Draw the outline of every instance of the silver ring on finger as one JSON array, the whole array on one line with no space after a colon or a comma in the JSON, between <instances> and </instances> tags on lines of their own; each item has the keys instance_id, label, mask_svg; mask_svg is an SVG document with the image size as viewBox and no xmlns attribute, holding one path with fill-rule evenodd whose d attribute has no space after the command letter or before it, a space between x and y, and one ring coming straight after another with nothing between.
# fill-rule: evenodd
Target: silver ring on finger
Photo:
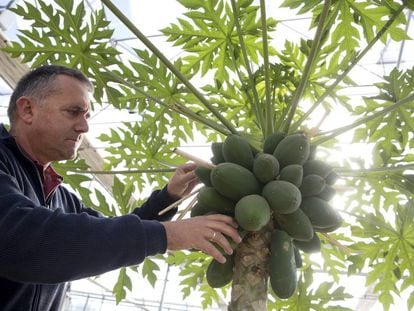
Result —
<instances>
[{"instance_id":1,"label":"silver ring on finger","mask_svg":"<svg viewBox=\"0 0 414 311\"><path fill-rule=\"evenodd\" d=\"M215 238L216 238L217 232L213 231L212 237L209 239L210 241L214 242Z\"/></svg>"}]
</instances>

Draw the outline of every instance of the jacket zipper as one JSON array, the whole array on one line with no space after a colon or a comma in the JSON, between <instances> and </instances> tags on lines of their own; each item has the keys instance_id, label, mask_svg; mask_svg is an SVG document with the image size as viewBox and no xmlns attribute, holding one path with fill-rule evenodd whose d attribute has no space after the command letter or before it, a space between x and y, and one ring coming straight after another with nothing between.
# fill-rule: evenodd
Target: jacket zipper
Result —
<instances>
[{"instance_id":1,"label":"jacket zipper","mask_svg":"<svg viewBox=\"0 0 414 311\"><path fill-rule=\"evenodd\" d=\"M43 201L42 204L47 207L49 208L49 206L47 204L45 194L44 192L42 179L38 170L36 166L32 162L32 164L34 167L38 181L40 185L40 187L42 191L42 197Z\"/></svg>"},{"instance_id":2,"label":"jacket zipper","mask_svg":"<svg viewBox=\"0 0 414 311\"><path fill-rule=\"evenodd\" d=\"M39 307L40 293L40 289L39 285L36 284L35 287L35 291L32 307L32 311L38 311Z\"/></svg>"},{"instance_id":3,"label":"jacket zipper","mask_svg":"<svg viewBox=\"0 0 414 311\"><path fill-rule=\"evenodd\" d=\"M41 290L40 285L36 284L35 285L35 291L32 309L32 311L38 311L39 309L40 298L40 294ZM42 190L43 205L44 204L46 205L45 195L43 189L43 185L41 177L36 167L34 167L39 182Z\"/></svg>"},{"instance_id":4,"label":"jacket zipper","mask_svg":"<svg viewBox=\"0 0 414 311\"><path fill-rule=\"evenodd\" d=\"M57 184L49 193L45 199L45 203L46 207L50 208L50 205L51 199L56 190L58 186Z\"/></svg>"}]
</instances>

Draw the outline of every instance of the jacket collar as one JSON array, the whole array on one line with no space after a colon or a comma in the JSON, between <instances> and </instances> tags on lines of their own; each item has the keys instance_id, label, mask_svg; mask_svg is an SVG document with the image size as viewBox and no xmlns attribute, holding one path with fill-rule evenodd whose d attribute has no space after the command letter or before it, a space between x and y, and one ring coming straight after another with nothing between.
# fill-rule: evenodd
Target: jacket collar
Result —
<instances>
[{"instance_id":1,"label":"jacket collar","mask_svg":"<svg viewBox=\"0 0 414 311\"><path fill-rule=\"evenodd\" d=\"M14 152L17 152L23 155L23 154L20 149L15 140L15 139L10 133L7 129L4 124L0 123L0 142L12 149L13 149Z\"/></svg>"},{"instance_id":2,"label":"jacket collar","mask_svg":"<svg viewBox=\"0 0 414 311\"><path fill-rule=\"evenodd\" d=\"M0 124L0 142L1 142L13 151L15 155L21 156L29 161L34 163L26 153L20 148L15 139L6 128L4 124Z\"/></svg>"},{"instance_id":3,"label":"jacket collar","mask_svg":"<svg viewBox=\"0 0 414 311\"><path fill-rule=\"evenodd\" d=\"M14 140L14 139L10 134L6 128L4 124L1 123L0 126L0 139L3 140Z\"/></svg>"}]
</instances>

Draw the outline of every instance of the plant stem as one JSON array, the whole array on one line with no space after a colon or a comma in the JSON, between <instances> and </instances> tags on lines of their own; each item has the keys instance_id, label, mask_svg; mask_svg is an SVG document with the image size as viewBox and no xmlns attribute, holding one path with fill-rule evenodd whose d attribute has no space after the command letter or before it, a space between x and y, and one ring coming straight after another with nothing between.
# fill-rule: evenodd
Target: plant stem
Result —
<instances>
[{"instance_id":1,"label":"plant stem","mask_svg":"<svg viewBox=\"0 0 414 311\"><path fill-rule=\"evenodd\" d=\"M365 169L361 169L355 170L343 168L335 168L335 172L337 173L343 177L361 177L365 176L369 174L385 174L389 173L402 172L408 170L413 170L414 168L414 164L409 164L405 165L402 165L390 167L380 167Z\"/></svg>"},{"instance_id":2,"label":"plant stem","mask_svg":"<svg viewBox=\"0 0 414 311\"><path fill-rule=\"evenodd\" d=\"M262 35L264 59L265 88L266 101L265 110L266 125L265 128L265 138L273 133L273 106L271 100L270 78L269 59L268 45L267 36L267 25L266 21L267 21L266 15L265 0L260 0L261 17L262 29Z\"/></svg>"},{"instance_id":3,"label":"plant stem","mask_svg":"<svg viewBox=\"0 0 414 311\"><path fill-rule=\"evenodd\" d=\"M394 22L398 16L403 10L405 6L401 5L399 9L395 11L391 17L387 22L381 29L373 39L354 59L346 68L337 78L332 85L328 87L325 91L317 100L307 112L296 122L291 126L296 130L300 124L306 119L307 119L312 112L324 101L326 97L330 95L339 84L349 73L359 62L371 49L376 42L378 41Z\"/></svg>"},{"instance_id":4,"label":"plant stem","mask_svg":"<svg viewBox=\"0 0 414 311\"><path fill-rule=\"evenodd\" d=\"M231 0L231 4L233 11L234 21L239 39L240 47L246 67L246 70L248 75L250 87L254 99L252 103L253 108L256 112L257 117L262 129L262 133L264 130L264 118L262 110L260 108L260 100L256 88L254 79L253 74L250 67L250 63L248 57L245 46L241 28L238 18L238 12L235 0Z\"/></svg>"},{"instance_id":5,"label":"plant stem","mask_svg":"<svg viewBox=\"0 0 414 311\"><path fill-rule=\"evenodd\" d=\"M295 114L297 107L302 96L314 65L316 59L318 55L321 40L324 33L324 25L328 15L329 9L331 5L331 0L325 0L323 8L319 18L319 20L317 28L310 52L305 66L303 74L298 86L295 91L289 111L289 113L284 125L283 132L287 133L289 132L289 128Z\"/></svg>"},{"instance_id":6,"label":"plant stem","mask_svg":"<svg viewBox=\"0 0 414 311\"><path fill-rule=\"evenodd\" d=\"M213 115L217 117L228 130L232 133L237 134L237 132L233 125L205 98L178 69L174 66L152 42L146 38L144 34L139 31L136 26L109 0L101 0L112 12L116 16L120 19L127 28L152 52L156 55L165 66L187 87L200 101Z\"/></svg>"},{"instance_id":7,"label":"plant stem","mask_svg":"<svg viewBox=\"0 0 414 311\"><path fill-rule=\"evenodd\" d=\"M327 135L318 139L315 139L312 143L316 145L319 145L336 137L352 129L368 122L376 118L380 117L393 110L401 106L414 100L414 92L408 96L398 101L392 105L382 110L365 117L361 118L355 122L346 126L330 131L318 134L317 136L320 136ZM326 135L331 132L333 134Z\"/></svg>"},{"instance_id":8,"label":"plant stem","mask_svg":"<svg viewBox=\"0 0 414 311\"><path fill-rule=\"evenodd\" d=\"M173 172L177 169L176 168L156 169L149 169L127 170L118 170L114 171L96 170L85 170L66 168L62 168L67 172L72 172L82 174L106 175L130 174L154 173L164 173Z\"/></svg>"},{"instance_id":9,"label":"plant stem","mask_svg":"<svg viewBox=\"0 0 414 311\"><path fill-rule=\"evenodd\" d=\"M229 135L231 132L224 127L220 125L212 120L207 119L184 106L178 103L171 105L165 104L164 102L148 93L127 80L124 79L118 75L106 68L103 68L107 74L113 78L115 82L126 85L130 87L147 98L169 109L185 116L189 118L207 126L225 135Z\"/></svg>"}]
</instances>

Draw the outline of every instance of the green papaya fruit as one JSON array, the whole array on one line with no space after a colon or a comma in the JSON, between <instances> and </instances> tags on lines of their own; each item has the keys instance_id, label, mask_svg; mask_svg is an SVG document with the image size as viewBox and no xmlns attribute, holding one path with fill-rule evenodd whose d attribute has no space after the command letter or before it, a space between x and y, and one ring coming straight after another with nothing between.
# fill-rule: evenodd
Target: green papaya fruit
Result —
<instances>
[{"instance_id":1,"label":"green papaya fruit","mask_svg":"<svg viewBox=\"0 0 414 311\"><path fill-rule=\"evenodd\" d=\"M300 186L299 189L303 197L313 196L317 195L322 192L326 185L325 180L325 179L318 175L314 174L309 174L304 177Z\"/></svg>"},{"instance_id":2,"label":"green papaya fruit","mask_svg":"<svg viewBox=\"0 0 414 311\"><path fill-rule=\"evenodd\" d=\"M291 164L293 165L288 165L281 169L279 177L279 180L283 180L291 183L298 187L301 185L303 178L303 166L298 164Z\"/></svg>"},{"instance_id":3,"label":"green papaya fruit","mask_svg":"<svg viewBox=\"0 0 414 311\"><path fill-rule=\"evenodd\" d=\"M212 186L210 177L211 171L213 169L200 166L197 166L194 171L195 174L199 179L205 186L210 187Z\"/></svg>"},{"instance_id":4,"label":"green papaya fruit","mask_svg":"<svg viewBox=\"0 0 414 311\"><path fill-rule=\"evenodd\" d=\"M278 298L286 299L292 296L296 290L297 286L296 265L294 253L294 246L291 238L285 231L276 230L271 234L270 245L269 275L271 287Z\"/></svg>"},{"instance_id":5,"label":"green papaya fruit","mask_svg":"<svg viewBox=\"0 0 414 311\"><path fill-rule=\"evenodd\" d=\"M320 198L326 201L330 201L335 195L336 194L336 190L331 186L327 184L326 184L322 191L317 195Z\"/></svg>"},{"instance_id":6,"label":"green papaya fruit","mask_svg":"<svg viewBox=\"0 0 414 311\"><path fill-rule=\"evenodd\" d=\"M317 197L307 197L303 199L300 207L309 218L315 230L322 229L326 229L339 226L342 222L342 218L338 212L329 205L329 203L322 199Z\"/></svg>"},{"instance_id":7,"label":"green papaya fruit","mask_svg":"<svg viewBox=\"0 0 414 311\"><path fill-rule=\"evenodd\" d=\"M219 193L228 198L236 202L246 195L255 194L259 194L261 189L260 185L253 173L249 170L244 167L237 164L228 162L225 162L218 165L212 169L211 176L211 181L214 187Z\"/></svg>"},{"instance_id":8,"label":"green papaya fruit","mask_svg":"<svg viewBox=\"0 0 414 311\"><path fill-rule=\"evenodd\" d=\"M306 253L313 253L320 252L321 248L321 242L319 237L317 233L315 232L311 240L307 241L293 240L293 242L295 246L296 247L302 251Z\"/></svg>"},{"instance_id":9,"label":"green papaya fruit","mask_svg":"<svg viewBox=\"0 0 414 311\"><path fill-rule=\"evenodd\" d=\"M201 216L206 214L210 212L209 208L200 204L197 202L192 208L190 212L190 217L192 217Z\"/></svg>"},{"instance_id":10,"label":"green papaya fruit","mask_svg":"<svg viewBox=\"0 0 414 311\"><path fill-rule=\"evenodd\" d=\"M253 166L253 162L254 158L252 150L248 142L242 137L238 135L232 134L227 136L224 142L223 141L223 146L222 150L223 156L226 162L234 163L242 166L250 170L251 170Z\"/></svg>"},{"instance_id":11,"label":"green papaya fruit","mask_svg":"<svg viewBox=\"0 0 414 311\"><path fill-rule=\"evenodd\" d=\"M326 233L332 232L338 229L342 226L342 222L338 222L330 226L315 228L315 231L319 232Z\"/></svg>"},{"instance_id":12,"label":"green papaya fruit","mask_svg":"<svg viewBox=\"0 0 414 311\"><path fill-rule=\"evenodd\" d=\"M263 147L263 152L269 154L273 154L277 146L280 142L280 141L286 137L286 134L282 132L275 132L268 136L267 136L264 142Z\"/></svg>"},{"instance_id":13,"label":"green papaya fruit","mask_svg":"<svg viewBox=\"0 0 414 311\"><path fill-rule=\"evenodd\" d=\"M310 152L308 158L308 160L314 160L316 157L317 149L317 145L312 145L311 143L310 148Z\"/></svg>"},{"instance_id":14,"label":"green papaya fruit","mask_svg":"<svg viewBox=\"0 0 414 311\"><path fill-rule=\"evenodd\" d=\"M301 268L303 265L303 261L300 253L298 248L296 247L294 247L294 256L295 260L296 268Z\"/></svg>"},{"instance_id":15,"label":"green papaya fruit","mask_svg":"<svg viewBox=\"0 0 414 311\"><path fill-rule=\"evenodd\" d=\"M273 154L277 159L281 167L284 167L288 165L295 164L303 165L308 158L310 151L310 146L309 139L303 134L295 134L284 137L286 138L282 139L275 149Z\"/></svg>"},{"instance_id":16,"label":"green papaya fruit","mask_svg":"<svg viewBox=\"0 0 414 311\"><path fill-rule=\"evenodd\" d=\"M232 280L234 272L233 270L234 266L234 255L224 255L227 261L223 264L214 259L210 262L208 266L206 271L206 275L207 283L213 288L220 288L230 283Z\"/></svg>"},{"instance_id":17,"label":"green papaya fruit","mask_svg":"<svg viewBox=\"0 0 414 311\"><path fill-rule=\"evenodd\" d=\"M264 186L262 191L262 195L268 202L271 208L275 213L286 214L293 212L300 207L302 197L300 192L298 188L293 184L289 182L280 180L276 180L268 183Z\"/></svg>"},{"instance_id":18,"label":"green papaya fruit","mask_svg":"<svg viewBox=\"0 0 414 311\"><path fill-rule=\"evenodd\" d=\"M225 162L222 151L223 147L223 142L213 142L211 145L211 149L213 156L211 159L212 163L217 165L218 164Z\"/></svg>"},{"instance_id":19,"label":"green papaya fruit","mask_svg":"<svg viewBox=\"0 0 414 311\"><path fill-rule=\"evenodd\" d=\"M306 215L302 210L298 208L298 209L291 213L287 214L275 214L274 216L281 228L289 234L293 238L299 240L308 240L312 239L314 232L312 225L309 219Z\"/></svg>"},{"instance_id":20,"label":"green papaya fruit","mask_svg":"<svg viewBox=\"0 0 414 311\"><path fill-rule=\"evenodd\" d=\"M320 160L314 159L315 160L310 160L306 161L303 165L303 172L304 176L306 176L312 174L318 175L322 177L322 178L326 178L332 171L333 169L331 166L324 162Z\"/></svg>"},{"instance_id":21,"label":"green papaya fruit","mask_svg":"<svg viewBox=\"0 0 414 311\"><path fill-rule=\"evenodd\" d=\"M235 209L235 218L238 223L244 230L249 231L258 231L264 227L269 221L271 217L271 211L268 202L262 196L255 194L251 194L253 195L248 195L240 199L237 203Z\"/></svg>"},{"instance_id":22,"label":"green papaya fruit","mask_svg":"<svg viewBox=\"0 0 414 311\"><path fill-rule=\"evenodd\" d=\"M222 195L213 187L204 187L200 189L197 198L199 204L206 207L209 211L213 211L221 214L232 215L234 214L235 202Z\"/></svg>"},{"instance_id":23,"label":"green papaya fruit","mask_svg":"<svg viewBox=\"0 0 414 311\"><path fill-rule=\"evenodd\" d=\"M335 183L339 177L339 176L335 171L331 171L327 176L326 179L326 183L331 186L335 184Z\"/></svg>"},{"instance_id":24,"label":"green papaya fruit","mask_svg":"<svg viewBox=\"0 0 414 311\"><path fill-rule=\"evenodd\" d=\"M253 164L253 172L256 177L260 182L264 184L272 180L276 179L279 173L279 164L277 160L273 155L265 153L258 153L254 159Z\"/></svg>"}]
</instances>

